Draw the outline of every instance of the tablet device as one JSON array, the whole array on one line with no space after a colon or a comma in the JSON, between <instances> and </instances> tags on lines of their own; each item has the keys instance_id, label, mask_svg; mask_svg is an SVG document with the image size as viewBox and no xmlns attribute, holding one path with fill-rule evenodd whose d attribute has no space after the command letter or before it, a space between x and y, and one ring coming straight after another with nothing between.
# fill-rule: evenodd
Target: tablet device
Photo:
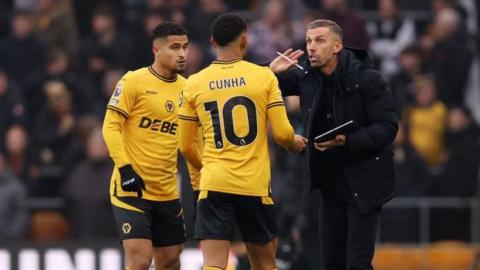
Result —
<instances>
[{"instance_id":1,"label":"tablet device","mask_svg":"<svg viewBox=\"0 0 480 270\"><path fill-rule=\"evenodd\" d=\"M319 143L334 139L336 135L347 134L352 131L356 128L356 123L352 120L351 120L347 122L334 128L319 135L314 138L314 143Z\"/></svg>"}]
</instances>

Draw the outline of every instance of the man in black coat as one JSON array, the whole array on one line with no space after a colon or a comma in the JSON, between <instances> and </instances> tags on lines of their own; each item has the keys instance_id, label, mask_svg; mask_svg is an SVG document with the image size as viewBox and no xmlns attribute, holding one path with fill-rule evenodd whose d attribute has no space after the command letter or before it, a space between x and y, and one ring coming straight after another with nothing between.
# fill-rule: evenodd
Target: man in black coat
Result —
<instances>
[{"instance_id":1,"label":"man in black coat","mask_svg":"<svg viewBox=\"0 0 480 270\"><path fill-rule=\"evenodd\" d=\"M321 242L325 270L352 269L373 269L371 262L373 257L375 239L381 206L394 196L394 177L391 144L395 137L398 127L394 101L388 85L379 73L373 67L367 51L344 48L342 40L343 36L342 30L335 22L327 20L317 20L307 25L306 38L308 58L304 71L298 68L290 69L304 52L287 50L284 54L294 61L290 62L279 56L269 66L277 75L280 87L284 96L296 95L300 97L302 116L308 142L306 150L308 170L312 189L320 188L322 193ZM314 137L350 120L354 121L357 126L351 133L338 135L335 139L322 143L314 143Z\"/></svg>"}]
</instances>

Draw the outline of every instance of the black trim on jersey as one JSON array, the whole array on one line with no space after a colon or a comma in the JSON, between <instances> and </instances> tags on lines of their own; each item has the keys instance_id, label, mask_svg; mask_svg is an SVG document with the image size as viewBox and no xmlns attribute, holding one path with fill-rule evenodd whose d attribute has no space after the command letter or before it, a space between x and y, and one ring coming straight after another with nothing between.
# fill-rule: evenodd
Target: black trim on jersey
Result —
<instances>
[{"instance_id":1,"label":"black trim on jersey","mask_svg":"<svg viewBox=\"0 0 480 270\"><path fill-rule=\"evenodd\" d=\"M148 69L152 74L153 75L159 79L160 79L166 82L174 82L176 81L178 77L176 73L175 76L175 77L171 79L165 77L157 73L152 67L153 66L149 66Z\"/></svg>"},{"instance_id":2,"label":"black trim on jersey","mask_svg":"<svg viewBox=\"0 0 480 270\"><path fill-rule=\"evenodd\" d=\"M181 115L178 115L178 118L182 120L196 121L200 121L199 120L197 117L193 117Z\"/></svg>"},{"instance_id":3,"label":"black trim on jersey","mask_svg":"<svg viewBox=\"0 0 480 270\"><path fill-rule=\"evenodd\" d=\"M129 116L129 114L121 109L120 108L109 105L107 105L107 108L115 111L121 114L126 118L130 117Z\"/></svg>"},{"instance_id":4,"label":"black trim on jersey","mask_svg":"<svg viewBox=\"0 0 480 270\"><path fill-rule=\"evenodd\" d=\"M267 105L267 109L278 106L284 106L284 102L280 101L281 102L274 102Z\"/></svg>"},{"instance_id":5,"label":"black trim on jersey","mask_svg":"<svg viewBox=\"0 0 480 270\"><path fill-rule=\"evenodd\" d=\"M211 63L213 64L232 64L243 60L239 59L235 59L233 60L228 61L216 60Z\"/></svg>"}]
</instances>

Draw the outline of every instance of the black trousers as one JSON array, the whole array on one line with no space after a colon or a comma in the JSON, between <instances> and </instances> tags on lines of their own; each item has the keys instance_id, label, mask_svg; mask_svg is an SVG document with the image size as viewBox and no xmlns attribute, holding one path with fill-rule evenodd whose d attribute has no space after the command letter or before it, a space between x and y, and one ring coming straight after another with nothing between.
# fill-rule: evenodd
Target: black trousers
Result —
<instances>
[{"instance_id":1,"label":"black trousers","mask_svg":"<svg viewBox=\"0 0 480 270\"><path fill-rule=\"evenodd\" d=\"M380 208L373 211L367 214L360 214L353 202L343 201L329 201L323 200L323 204L321 216L321 237L322 253L324 270L370 270L374 268L371 263L373 258L376 234L379 221Z\"/></svg>"}]
</instances>

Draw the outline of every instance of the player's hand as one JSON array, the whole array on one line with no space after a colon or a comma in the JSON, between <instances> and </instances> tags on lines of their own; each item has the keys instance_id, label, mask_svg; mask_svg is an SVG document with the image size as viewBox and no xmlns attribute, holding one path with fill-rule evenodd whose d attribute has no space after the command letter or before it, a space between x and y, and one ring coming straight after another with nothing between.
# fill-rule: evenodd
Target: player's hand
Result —
<instances>
[{"instance_id":1,"label":"player's hand","mask_svg":"<svg viewBox=\"0 0 480 270\"><path fill-rule=\"evenodd\" d=\"M271 62L269 66L271 70L275 73L277 73L285 71L298 64L298 60L304 53L304 51L300 50L301 49L293 51L291 48L282 53L286 56L293 61L291 62L287 61L287 60L280 56L277 57Z\"/></svg>"},{"instance_id":2,"label":"player's hand","mask_svg":"<svg viewBox=\"0 0 480 270\"><path fill-rule=\"evenodd\" d=\"M324 151L332 148L345 145L346 141L346 136L344 135L337 135L334 139L320 143L315 143L314 145L316 149L320 151Z\"/></svg>"},{"instance_id":3,"label":"player's hand","mask_svg":"<svg viewBox=\"0 0 480 270\"><path fill-rule=\"evenodd\" d=\"M304 137L300 135L295 135L294 140L291 146L287 149L290 153L294 153L294 154L302 152L303 150L306 146L308 142L308 140Z\"/></svg>"},{"instance_id":4,"label":"player's hand","mask_svg":"<svg viewBox=\"0 0 480 270\"><path fill-rule=\"evenodd\" d=\"M130 164L128 164L124 166L119 168L119 170L121 177L121 186L124 191L132 192L135 191L137 192L139 198L141 198L143 194L141 189L146 190L146 188L143 180L134 170Z\"/></svg>"}]
</instances>

